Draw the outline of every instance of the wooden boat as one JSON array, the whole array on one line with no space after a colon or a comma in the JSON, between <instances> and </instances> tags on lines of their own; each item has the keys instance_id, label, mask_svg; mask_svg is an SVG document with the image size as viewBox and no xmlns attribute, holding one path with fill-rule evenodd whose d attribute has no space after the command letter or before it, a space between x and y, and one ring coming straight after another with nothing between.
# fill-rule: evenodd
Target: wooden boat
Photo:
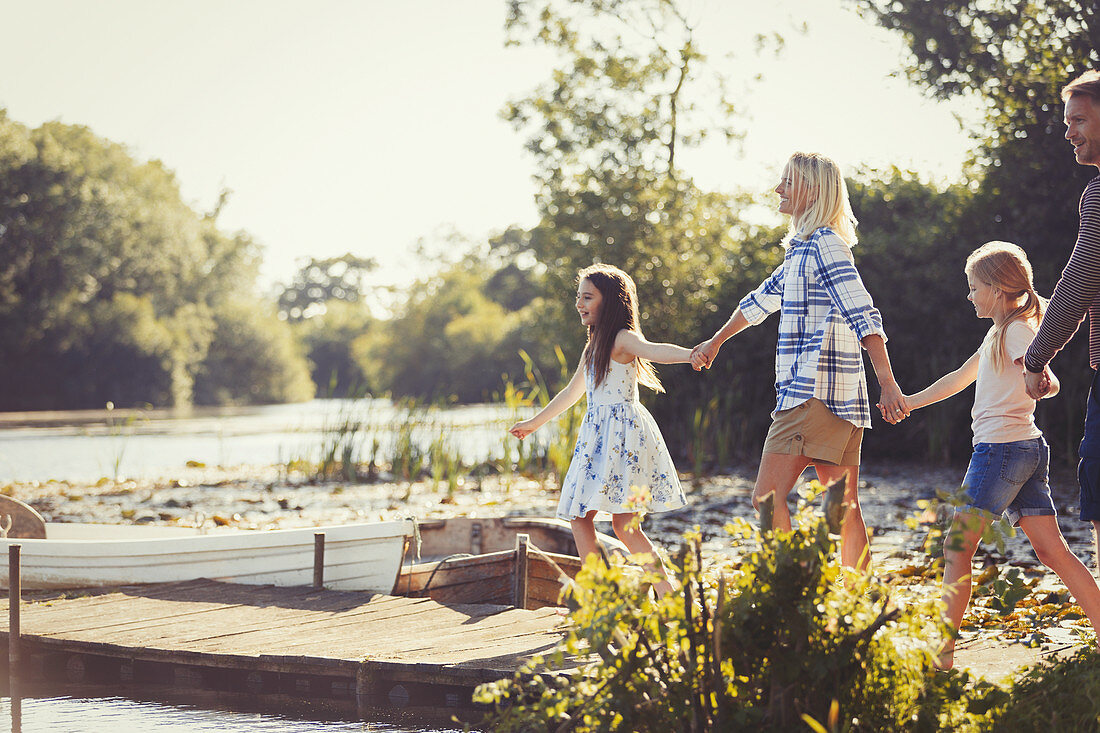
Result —
<instances>
[{"instance_id":1,"label":"wooden boat","mask_svg":"<svg viewBox=\"0 0 1100 733\"><path fill-rule=\"evenodd\" d=\"M0 528L7 536L0 540L0 547L16 543L21 544L21 585L27 589L73 588L191 580L201 578L239 583L283 586L308 585L314 583L315 533L323 533L323 584L325 588L391 593L397 579L405 547L415 533L415 521L409 520L267 531L220 528L208 531L197 528L145 525L106 525L71 523L46 523L30 506L0 494ZM0 585L8 587L8 563L0 560Z\"/></svg>"},{"instance_id":2,"label":"wooden boat","mask_svg":"<svg viewBox=\"0 0 1100 733\"><path fill-rule=\"evenodd\" d=\"M464 517L416 522L411 519L377 523L262 531L221 528L210 530L179 526L46 523L30 506L0 494L0 547L17 542L21 545L21 584L24 589L59 589L207 579L229 582L283 586L308 585L314 583L315 533L324 533L323 584L326 588L432 598L441 603L495 603L530 608L559 605L564 578L573 578L581 567L569 524L558 519L517 517L475 518ZM619 540L602 533L597 536L608 554L629 554ZM0 560L0 587L8 586L8 565Z\"/></svg>"},{"instance_id":3,"label":"wooden boat","mask_svg":"<svg viewBox=\"0 0 1100 733\"><path fill-rule=\"evenodd\" d=\"M397 595L428 597L442 603L499 603L530 609L560 605L560 595L564 586L562 575L574 578L581 566L569 524L558 519L517 517L476 518L460 517L419 522L420 560L416 561L414 551L406 556L395 591ZM629 553L619 540L601 533L597 536L606 552L625 555Z\"/></svg>"}]
</instances>

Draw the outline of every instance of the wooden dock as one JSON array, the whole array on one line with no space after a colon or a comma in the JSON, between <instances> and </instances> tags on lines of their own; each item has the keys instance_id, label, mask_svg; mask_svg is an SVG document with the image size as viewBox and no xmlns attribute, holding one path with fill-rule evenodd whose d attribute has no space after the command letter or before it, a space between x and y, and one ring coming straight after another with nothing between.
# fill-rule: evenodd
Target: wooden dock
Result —
<instances>
[{"instance_id":1,"label":"wooden dock","mask_svg":"<svg viewBox=\"0 0 1100 733\"><path fill-rule=\"evenodd\" d=\"M220 690L228 693L292 695L314 701L353 704L361 711L400 710L431 716L477 714L470 696L477 684L510 676L534 655L551 651L562 636L563 617L558 609L523 610L507 606L477 604L445 605L426 598L405 598L356 592L240 585L203 580L188 582L103 589L90 595L25 602L21 605L21 680L60 678L73 683L148 683L177 689ZM7 615L7 599L2 599L2 614ZM2 640L6 655L7 634L4 630Z\"/></svg>"}]
</instances>

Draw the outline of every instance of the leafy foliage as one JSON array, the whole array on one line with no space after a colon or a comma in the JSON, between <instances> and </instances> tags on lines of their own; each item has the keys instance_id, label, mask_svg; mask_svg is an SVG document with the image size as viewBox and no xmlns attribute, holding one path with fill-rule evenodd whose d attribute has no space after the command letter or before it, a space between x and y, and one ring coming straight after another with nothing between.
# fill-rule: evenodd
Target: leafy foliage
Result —
<instances>
[{"instance_id":1,"label":"leafy foliage","mask_svg":"<svg viewBox=\"0 0 1100 733\"><path fill-rule=\"evenodd\" d=\"M411 288L407 299L391 319L378 325L352 343L353 354L366 375L369 384L398 396L423 396L434 400L456 398L466 402L486 401L501 388L502 370L512 365L519 371L519 352L529 350L542 354L552 353L553 345L544 341L546 334L539 326L545 305L541 299L534 299L518 311L510 312L492 298L487 286L496 270L494 259L475 249L437 275L420 282Z\"/></svg>"},{"instance_id":2,"label":"leafy foliage","mask_svg":"<svg viewBox=\"0 0 1100 733\"><path fill-rule=\"evenodd\" d=\"M323 259L310 258L298 271L289 285L283 287L278 299L279 316L295 321L306 319L318 312L323 312L329 302L359 303L363 298L364 278L378 266L374 258L362 258L348 253L338 257Z\"/></svg>"},{"instance_id":3,"label":"leafy foliage","mask_svg":"<svg viewBox=\"0 0 1100 733\"><path fill-rule=\"evenodd\" d=\"M199 404L261 404L303 401L313 398L314 389L300 345L287 324L278 319L269 305L261 302L240 300L227 303L217 311L209 351L196 378L195 390L196 400Z\"/></svg>"},{"instance_id":4,"label":"leafy foliage","mask_svg":"<svg viewBox=\"0 0 1100 733\"><path fill-rule=\"evenodd\" d=\"M1050 660L1030 668L1014 682L1009 694L989 695L990 708L984 717L989 721L983 728L1005 733L1021 733L1039 730L1063 731L1094 730L1097 725L1097 702L1100 698L1100 658L1095 648L1082 648L1068 658Z\"/></svg>"},{"instance_id":5,"label":"leafy foliage","mask_svg":"<svg viewBox=\"0 0 1100 733\"><path fill-rule=\"evenodd\" d=\"M357 396L372 389L362 363L357 358L357 345L369 339L369 332L378 325L363 302L326 301L324 312L293 324L295 332L302 343L309 361L312 380L324 396L334 398Z\"/></svg>"},{"instance_id":6,"label":"leafy foliage","mask_svg":"<svg viewBox=\"0 0 1100 733\"><path fill-rule=\"evenodd\" d=\"M100 407L109 400L119 405L186 405L193 401L193 384L199 369L214 380L221 376L210 364L202 367L228 294L249 293L254 287L259 257L258 247L245 233L225 234L216 227L216 213L198 214L182 201L174 175L157 161L136 162L124 147L98 137L87 128L51 122L32 130L14 122L0 109L0 337L8 350L0 365L0 409L28 409ZM281 352L289 360L266 365L273 372L303 365L298 356ZM260 372L233 374L267 389Z\"/></svg>"},{"instance_id":7,"label":"leafy foliage","mask_svg":"<svg viewBox=\"0 0 1100 733\"><path fill-rule=\"evenodd\" d=\"M1001 239L1016 242L1027 251L1034 266L1038 291L1049 294L1075 242L1078 222L1077 203L1086 182L1096 173L1091 167L1076 166L1063 136L1061 87L1084 70L1100 65L1100 13L1095 4L1064 0L1001 0L979 3L956 1L929 3L918 0L850 0L881 24L905 37L913 59L907 69L910 79L939 98L962 97L985 110L985 125L975 133L977 148L967 176L973 197L957 215L961 240L971 249L988 240ZM1041 403L1036 414L1055 450L1071 457L1079 439L1085 398L1091 375L1084 366L1084 338L1071 343L1055 364L1063 385L1060 399ZM928 328L911 331L921 335L929 333Z\"/></svg>"},{"instance_id":8,"label":"leafy foliage","mask_svg":"<svg viewBox=\"0 0 1100 733\"><path fill-rule=\"evenodd\" d=\"M742 562L726 568L703 569L697 535L689 537L676 562L682 590L656 602L647 592L645 582L621 567L590 560L565 598L572 608L570 632L554 661L560 665L568 655L592 660L567 677L527 674L479 688L476 699L496 705L488 725L494 730L662 731L679 730L795 730L813 721L836 730L951 730L965 721L967 701L986 695L990 688L982 683L968 688L966 675L933 675L926 643L943 631L931 619L938 618L931 603L898 607L891 588L869 577L844 574L835 559L835 540L823 519L813 518L806 502L800 513L799 529L762 535L742 522L730 527L736 543L748 552Z\"/></svg>"}]
</instances>

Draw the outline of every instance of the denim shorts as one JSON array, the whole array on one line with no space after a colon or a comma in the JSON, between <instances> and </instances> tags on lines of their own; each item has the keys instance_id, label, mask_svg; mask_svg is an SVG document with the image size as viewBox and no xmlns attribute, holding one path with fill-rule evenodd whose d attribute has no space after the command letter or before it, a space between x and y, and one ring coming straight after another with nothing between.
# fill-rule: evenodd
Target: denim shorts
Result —
<instances>
[{"instance_id":1,"label":"denim shorts","mask_svg":"<svg viewBox=\"0 0 1100 733\"><path fill-rule=\"evenodd\" d=\"M1079 450L1080 462L1078 468L1078 476L1080 487L1080 520L1085 521L1100 521L1100 369L1094 375L1087 402L1085 422L1083 438Z\"/></svg>"},{"instance_id":2,"label":"denim shorts","mask_svg":"<svg viewBox=\"0 0 1100 733\"><path fill-rule=\"evenodd\" d=\"M1005 514L1012 524L1016 525L1022 516L1057 515L1051 496L1049 485L1049 447L1043 437L1033 439L1004 443L976 443L963 484L968 504L961 510L983 514L995 519Z\"/></svg>"}]
</instances>

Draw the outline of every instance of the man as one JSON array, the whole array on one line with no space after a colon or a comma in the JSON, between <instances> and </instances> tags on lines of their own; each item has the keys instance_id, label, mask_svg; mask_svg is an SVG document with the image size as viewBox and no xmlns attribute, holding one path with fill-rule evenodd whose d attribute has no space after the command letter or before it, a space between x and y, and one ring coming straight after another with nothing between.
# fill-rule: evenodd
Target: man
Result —
<instances>
[{"instance_id":1,"label":"man","mask_svg":"<svg viewBox=\"0 0 1100 733\"><path fill-rule=\"evenodd\" d=\"M1050 390L1048 363L1076 332L1086 314L1090 315L1089 364L1095 371L1100 365L1100 177L1095 177L1088 183L1081 197L1079 209L1080 223L1076 244L1051 297L1039 330L1024 358L1026 390L1031 397L1039 399ZM1075 158L1079 164L1100 167L1100 71L1087 71L1062 89L1062 98L1065 103L1064 120L1067 129L1065 137L1073 145ZM1093 377L1087 404L1084 434L1079 453L1080 520L1092 522L1095 532L1100 532L1100 370ZM1097 560L1100 564L1100 534L1097 534Z\"/></svg>"}]
</instances>

